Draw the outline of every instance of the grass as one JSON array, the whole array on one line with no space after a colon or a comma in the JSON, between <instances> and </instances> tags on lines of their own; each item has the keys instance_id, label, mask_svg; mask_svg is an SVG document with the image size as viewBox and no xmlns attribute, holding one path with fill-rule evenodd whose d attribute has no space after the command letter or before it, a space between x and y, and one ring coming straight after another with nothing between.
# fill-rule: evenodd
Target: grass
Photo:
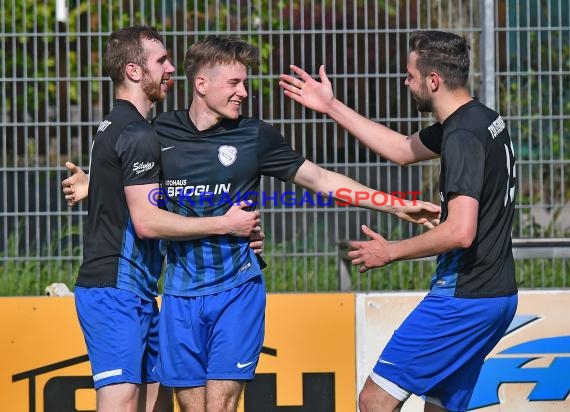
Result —
<instances>
[{"instance_id":1,"label":"grass","mask_svg":"<svg viewBox=\"0 0 570 412\"><path fill-rule=\"evenodd\" d=\"M50 243L39 248L29 248L36 251L36 256L22 256L21 233L12 233L6 241L6 246L3 257L0 261L0 296L33 296L44 295L46 286L54 282L63 282L71 288L74 282L81 260L80 246L61 238L53 239ZM64 228L60 233L68 233L72 236L78 236L76 227L69 231Z\"/></svg>"},{"instance_id":2,"label":"grass","mask_svg":"<svg viewBox=\"0 0 570 412\"><path fill-rule=\"evenodd\" d=\"M268 266L264 271L268 292L334 292L339 290L339 281L338 246L333 243L320 240L320 235L313 236L297 236L296 240L277 243L271 241L270 236L266 241L264 256ZM54 240L40 249L36 257L23 257L19 245L20 236L12 233L7 240L3 258L0 262L0 296L33 296L44 295L46 286L53 282L63 282L72 288L81 262L81 248L77 243L63 239ZM429 289L432 274L435 267L435 260L396 262L384 268L372 270L362 274L348 262L347 269L350 276L351 290L359 292L380 291L408 291ZM520 288L570 288L570 261L566 259L521 259L515 261L517 282ZM77 238L78 228L59 231ZM162 290L162 281L158 290Z\"/></svg>"}]
</instances>

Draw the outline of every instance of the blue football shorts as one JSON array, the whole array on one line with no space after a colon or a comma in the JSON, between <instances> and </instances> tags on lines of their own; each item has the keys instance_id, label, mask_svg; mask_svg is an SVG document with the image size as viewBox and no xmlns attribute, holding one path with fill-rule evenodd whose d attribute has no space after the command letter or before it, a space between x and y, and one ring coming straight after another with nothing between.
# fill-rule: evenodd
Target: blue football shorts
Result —
<instances>
[{"instance_id":1,"label":"blue football shorts","mask_svg":"<svg viewBox=\"0 0 570 412\"><path fill-rule=\"evenodd\" d=\"M257 276L238 286L222 292L210 295L193 297L183 297L164 294L162 301L160 315L160 352L157 369L162 384L173 387L194 387L205 386L207 380L225 380L248 381L253 379L264 339L266 294L263 276Z\"/></svg>"},{"instance_id":2,"label":"blue football shorts","mask_svg":"<svg viewBox=\"0 0 570 412\"><path fill-rule=\"evenodd\" d=\"M470 299L428 294L410 314L395 332L381 354L370 377L378 385L398 399L405 400L412 393L425 398L427 402L442 406L451 411L462 411L466 410L485 358L504 335L515 314L518 300L517 295L503 297Z\"/></svg>"},{"instance_id":3,"label":"blue football shorts","mask_svg":"<svg viewBox=\"0 0 570 412\"><path fill-rule=\"evenodd\" d=\"M159 313L156 301L146 301L132 292L111 287L87 288L75 286L75 303L80 325L84 335L92 370L95 390L109 384L126 383L140 384L159 382L155 369L158 355L158 327Z\"/></svg>"}]
</instances>

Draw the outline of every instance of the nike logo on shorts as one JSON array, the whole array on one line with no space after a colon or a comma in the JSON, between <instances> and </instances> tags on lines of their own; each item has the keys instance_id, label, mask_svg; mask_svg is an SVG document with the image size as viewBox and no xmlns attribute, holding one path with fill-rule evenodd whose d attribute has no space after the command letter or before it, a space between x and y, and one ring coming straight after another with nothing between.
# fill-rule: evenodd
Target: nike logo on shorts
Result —
<instances>
[{"instance_id":1,"label":"nike logo on shorts","mask_svg":"<svg viewBox=\"0 0 570 412\"><path fill-rule=\"evenodd\" d=\"M175 147L176 146L171 146L167 147L161 147L161 151L166 151Z\"/></svg>"},{"instance_id":2,"label":"nike logo on shorts","mask_svg":"<svg viewBox=\"0 0 570 412\"><path fill-rule=\"evenodd\" d=\"M387 364L392 365L396 365L395 363L384 360L383 359L379 359L378 362L379 363Z\"/></svg>"},{"instance_id":3,"label":"nike logo on shorts","mask_svg":"<svg viewBox=\"0 0 570 412\"><path fill-rule=\"evenodd\" d=\"M245 363L237 362L236 365L239 369L241 369L246 367L252 364L254 362L252 361Z\"/></svg>"}]
</instances>

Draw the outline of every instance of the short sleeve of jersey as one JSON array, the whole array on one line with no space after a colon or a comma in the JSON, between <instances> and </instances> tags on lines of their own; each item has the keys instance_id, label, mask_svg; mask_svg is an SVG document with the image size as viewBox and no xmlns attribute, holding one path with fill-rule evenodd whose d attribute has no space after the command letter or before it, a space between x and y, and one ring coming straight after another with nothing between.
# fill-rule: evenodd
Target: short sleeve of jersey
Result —
<instances>
[{"instance_id":1,"label":"short sleeve of jersey","mask_svg":"<svg viewBox=\"0 0 570 412\"><path fill-rule=\"evenodd\" d=\"M428 149L437 154L441 154L441 150L443 134L443 129L441 123L436 123L420 131L419 136L421 141Z\"/></svg>"},{"instance_id":2,"label":"short sleeve of jersey","mask_svg":"<svg viewBox=\"0 0 570 412\"><path fill-rule=\"evenodd\" d=\"M446 195L453 193L464 195L480 200L484 176L485 158L485 149L479 139L471 133L464 130L457 130L447 136L441 157L445 165L445 186Z\"/></svg>"},{"instance_id":3,"label":"short sleeve of jersey","mask_svg":"<svg viewBox=\"0 0 570 412\"><path fill-rule=\"evenodd\" d=\"M290 145L276 128L264 122L260 122L259 128L258 145L259 149L258 154L259 167L261 174L275 177L283 181L287 181L291 176L295 174L300 166L304 163L305 159L302 155L294 151Z\"/></svg>"},{"instance_id":4,"label":"short sleeve of jersey","mask_svg":"<svg viewBox=\"0 0 570 412\"><path fill-rule=\"evenodd\" d=\"M124 186L137 185L156 183L160 182L160 147L154 130L147 121L139 121L128 124L125 128L118 139L116 145L116 150L121 160Z\"/></svg>"}]
</instances>

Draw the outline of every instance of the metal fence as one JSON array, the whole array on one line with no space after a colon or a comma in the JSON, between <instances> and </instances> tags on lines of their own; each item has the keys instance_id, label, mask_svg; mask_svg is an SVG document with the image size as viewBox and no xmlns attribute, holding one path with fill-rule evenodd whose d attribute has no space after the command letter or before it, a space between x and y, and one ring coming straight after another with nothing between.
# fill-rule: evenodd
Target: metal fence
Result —
<instances>
[{"instance_id":1,"label":"metal fence","mask_svg":"<svg viewBox=\"0 0 570 412\"><path fill-rule=\"evenodd\" d=\"M68 159L86 167L91 138L103 114L110 109L113 87L101 69L101 49L110 31L129 24L152 24L161 30L178 70L174 90L157 111L187 107L189 92L181 65L186 47L205 34L236 34L259 46L264 60L260 69L251 74L250 98L243 114L258 116L279 128L297 151L326 168L346 174L367 185L387 191L421 191L423 199L437 199L438 161L399 168L365 149L330 119L306 110L284 97L277 86L278 77L292 62L315 74L320 64L325 64L338 98L365 116L408 134L431 122L429 117L419 115L404 85L408 36L416 29L440 29L461 33L469 39L473 51L470 84L473 94L502 113L513 137L517 159L518 192L513 236L522 239L570 237L569 156L563 140L570 130L570 8L567 0L393 0L285 1L281 0L223 1L71 1L1 0L0 81L2 132L0 163L0 294L42 294L47 283L63 281L72 286L81 257L84 207L67 208L59 184L67 174L62 164ZM291 207L270 202L263 209L263 227L266 233L267 286L271 291L327 291L339 289L339 241L361 238L360 227L364 222L391 239L406 238L421 231L386 215L343 206L318 206L315 196ZM364 275L350 271L348 290L426 289L433 269L433 261L400 262ZM568 287L570 267L566 256L523 254L517 262L517 276L522 287ZM295 192L300 200L305 192L272 179L262 180L262 189L271 193Z\"/></svg>"}]
</instances>

